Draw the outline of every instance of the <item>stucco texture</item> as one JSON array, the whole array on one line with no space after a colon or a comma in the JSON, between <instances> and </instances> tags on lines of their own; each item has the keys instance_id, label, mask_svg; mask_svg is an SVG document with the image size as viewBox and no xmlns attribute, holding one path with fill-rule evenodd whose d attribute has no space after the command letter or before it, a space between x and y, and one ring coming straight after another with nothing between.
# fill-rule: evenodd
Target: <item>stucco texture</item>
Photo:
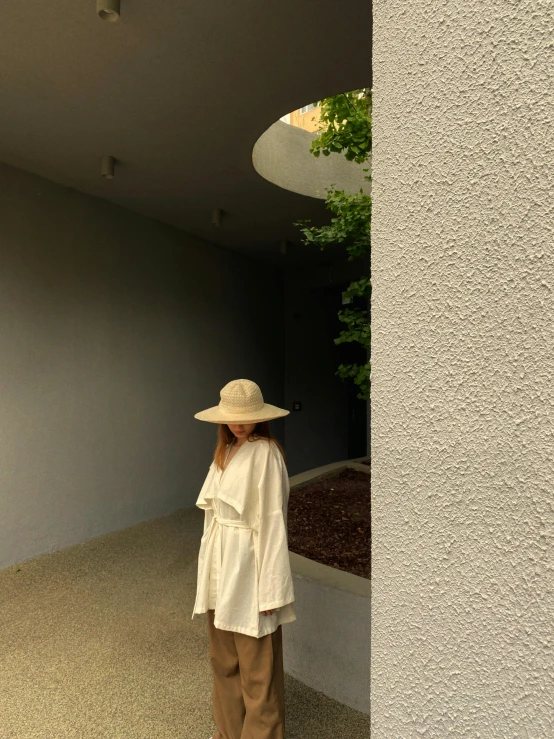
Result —
<instances>
[{"instance_id":1,"label":"stucco texture","mask_svg":"<svg viewBox=\"0 0 554 739\"><path fill-rule=\"evenodd\" d=\"M553 148L552 5L545 2L421 2L414 0L375 0L374 5L374 104L372 296L372 480L374 523L373 541L371 710L373 739L447 738L544 739L554 736L554 239L552 159Z\"/></svg>"}]
</instances>

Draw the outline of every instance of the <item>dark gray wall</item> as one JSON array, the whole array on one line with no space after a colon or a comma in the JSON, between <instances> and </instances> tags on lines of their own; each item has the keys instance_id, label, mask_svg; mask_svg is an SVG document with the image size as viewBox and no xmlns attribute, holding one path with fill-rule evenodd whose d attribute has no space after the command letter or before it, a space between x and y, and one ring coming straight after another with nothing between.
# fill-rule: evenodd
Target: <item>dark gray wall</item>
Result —
<instances>
[{"instance_id":1,"label":"dark gray wall","mask_svg":"<svg viewBox=\"0 0 554 739\"><path fill-rule=\"evenodd\" d=\"M219 389L231 379L246 377L260 383L267 401L282 406L284 369L283 290L279 271L205 243L146 218L0 164L0 568L194 504L212 457L216 426L194 420L194 412L219 402ZM283 422L274 424L277 435L283 438Z\"/></svg>"},{"instance_id":2,"label":"dark gray wall","mask_svg":"<svg viewBox=\"0 0 554 739\"><path fill-rule=\"evenodd\" d=\"M286 422L286 446L288 471L292 475L329 463L366 454L368 448L367 403L355 400L356 390L350 381L343 381L335 374L340 362L351 360L350 352L356 351L354 346L335 345L334 340L345 326L338 321L337 314L341 307L341 292L352 279L360 279L360 262L348 262L344 260L333 265L316 268L291 268L286 271L285 288L285 332L286 354L285 385L286 407L291 409L294 401L302 402L301 412L292 411Z\"/></svg>"}]
</instances>

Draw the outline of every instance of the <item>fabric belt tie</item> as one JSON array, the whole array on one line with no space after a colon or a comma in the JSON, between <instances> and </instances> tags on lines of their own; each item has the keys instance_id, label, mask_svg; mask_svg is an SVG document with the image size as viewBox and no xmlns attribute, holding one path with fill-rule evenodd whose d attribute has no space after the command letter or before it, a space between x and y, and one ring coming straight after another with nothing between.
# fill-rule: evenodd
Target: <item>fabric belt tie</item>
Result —
<instances>
[{"instance_id":1,"label":"fabric belt tie","mask_svg":"<svg viewBox=\"0 0 554 739\"><path fill-rule=\"evenodd\" d=\"M247 529L252 529L245 521L241 520L226 519L218 516L214 513L212 523L212 532L215 531L214 525L216 522L221 525L224 526ZM221 575L222 565L222 538L220 535L220 544L218 548L218 574Z\"/></svg>"},{"instance_id":2,"label":"fabric belt tie","mask_svg":"<svg viewBox=\"0 0 554 739\"><path fill-rule=\"evenodd\" d=\"M213 520L218 522L221 526L222 525L230 526L238 528L250 528L246 522L241 520L225 519L218 516L215 513Z\"/></svg>"}]
</instances>

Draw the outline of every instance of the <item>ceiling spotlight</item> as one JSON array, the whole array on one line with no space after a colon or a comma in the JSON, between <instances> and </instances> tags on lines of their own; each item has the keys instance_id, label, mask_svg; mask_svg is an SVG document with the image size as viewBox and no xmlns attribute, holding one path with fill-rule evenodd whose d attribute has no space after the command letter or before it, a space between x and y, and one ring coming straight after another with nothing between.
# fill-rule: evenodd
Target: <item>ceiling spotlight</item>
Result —
<instances>
[{"instance_id":1,"label":"ceiling spotlight","mask_svg":"<svg viewBox=\"0 0 554 739\"><path fill-rule=\"evenodd\" d=\"M101 19L110 22L114 22L118 20L120 16L120 0L97 0L97 13Z\"/></svg>"},{"instance_id":2,"label":"ceiling spotlight","mask_svg":"<svg viewBox=\"0 0 554 739\"><path fill-rule=\"evenodd\" d=\"M221 225L222 212L221 209L217 208L213 210L212 215L211 222L213 226L218 227Z\"/></svg>"},{"instance_id":3,"label":"ceiling spotlight","mask_svg":"<svg viewBox=\"0 0 554 739\"><path fill-rule=\"evenodd\" d=\"M114 170L115 160L113 156L103 155L101 162L101 175L103 178L112 179L114 176Z\"/></svg>"}]
</instances>

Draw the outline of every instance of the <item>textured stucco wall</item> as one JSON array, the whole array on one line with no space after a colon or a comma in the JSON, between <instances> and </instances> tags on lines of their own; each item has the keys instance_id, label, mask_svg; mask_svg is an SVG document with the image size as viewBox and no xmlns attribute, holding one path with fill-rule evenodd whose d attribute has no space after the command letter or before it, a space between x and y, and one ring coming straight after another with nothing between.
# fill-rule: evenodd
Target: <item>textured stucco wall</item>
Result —
<instances>
[{"instance_id":1,"label":"textured stucco wall","mask_svg":"<svg viewBox=\"0 0 554 739\"><path fill-rule=\"evenodd\" d=\"M373 296L372 483L374 513L372 623L372 739L459 738L545 739L554 737L554 287L553 99L552 6L548 2L376 0L374 6Z\"/></svg>"},{"instance_id":2,"label":"textured stucco wall","mask_svg":"<svg viewBox=\"0 0 554 739\"><path fill-rule=\"evenodd\" d=\"M0 164L0 568L183 508L193 506L209 465L215 441L216 426L194 420L193 413L219 402L219 389L232 378L247 377L259 382L268 402L283 405L283 281L277 269L207 244L156 222ZM276 435L283 439L283 421L274 423Z\"/></svg>"}]
</instances>

